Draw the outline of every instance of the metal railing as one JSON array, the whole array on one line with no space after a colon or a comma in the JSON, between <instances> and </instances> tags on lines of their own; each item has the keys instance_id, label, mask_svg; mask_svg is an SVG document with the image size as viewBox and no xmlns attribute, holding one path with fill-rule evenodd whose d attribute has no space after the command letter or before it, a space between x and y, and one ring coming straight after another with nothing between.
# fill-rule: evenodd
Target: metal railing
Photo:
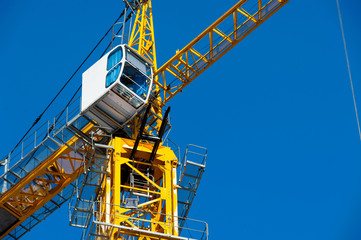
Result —
<instances>
[{"instance_id":1,"label":"metal railing","mask_svg":"<svg viewBox=\"0 0 361 240\"><path fill-rule=\"evenodd\" d=\"M88 229L83 232L83 239L92 240L104 239L108 237L112 234L118 234L117 238L127 239L131 236L148 235L151 239L155 238L166 239L186 240L190 239L195 240L208 240L209 231L208 230L208 223L199 220L182 218L178 216L174 216L161 213L137 209L133 209L123 214L118 214L108 213L104 211L112 212L115 207L121 207L112 204L101 202L94 202L93 207L93 217L89 224ZM173 232L165 232L160 230L156 231L151 231L153 225L159 225L161 229L171 229ZM177 223L182 220L187 223L182 227ZM117 224L114 223L114 219L120 219ZM163 219L163 221L157 221L153 219ZM91 219L84 219L85 222ZM95 209L97 205L99 209ZM138 239L136 236L134 239Z\"/></svg>"},{"instance_id":2,"label":"metal railing","mask_svg":"<svg viewBox=\"0 0 361 240\"><path fill-rule=\"evenodd\" d=\"M180 173L179 175L178 188L178 209L179 215L183 218L187 218L189 212L197 191L199 185L206 166L207 150L206 148L190 144L189 144L186 149L184 156L183 161L179 169ZM187 223L181 219L178 225L182 227Z\"/></svg>"},{"instance_id":3,"label":"metal railing","mask_svg":"<svg viewBox=\"0 0 361 240\"><path fill-rule=\"evenodd\" d=\"M188 145L185 151L181 165L179 168L179 172L178 177L179 175L179 180L181 180L182 172L187 163L187 161L190 161L196 164L199 164L205 167L206 166L206 162L208 151L208 149L203 147L192 144L188 144Z\"/></svg>"},{"instance_id":4,"label":"metal railing","mask_svg":"<svg viewBox=\"0 0 361 240\"><path fill-rule=\"evenodd\" d=\"M5 156L0 160L0 168L3 168L3 174L9 169L15 165L20 161L32 151L46 141L47 137L54 137L60 129L64 126L71 120L77 116L80 112L80 97L78 97L67 107L53 118L51 121L47 121L40 125L36 130L31 133L21 142L17 146L14 150Z\"/></svg>"}]
</instances>

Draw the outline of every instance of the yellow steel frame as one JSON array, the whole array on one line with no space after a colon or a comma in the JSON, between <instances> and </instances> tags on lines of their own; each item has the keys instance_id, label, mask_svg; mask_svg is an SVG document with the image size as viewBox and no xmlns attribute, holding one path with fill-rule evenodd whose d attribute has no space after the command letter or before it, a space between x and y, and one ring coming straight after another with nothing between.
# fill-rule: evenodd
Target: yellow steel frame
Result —
<instances>
[{"instance_id":1,"label":"yellow steel frame","mask_svg":"<svg viewBox=\"0 0 361 240\"><path fill-rule=\"evenodd\" d=\"M145 0L141 2L140 8L137 12L134 22L130 38L128 45L137 51L138 53L146 58L153 63L153 72L157 71L157 63L155 41L154 32L153 17L151 0ZM150 126L147 127L146 131L158 130L161 124L161 120L155 115L161 116L162 116L161 101L160 97L158 95L156 100L155 98L152 105L152 110L155 114L150 117L150 122L154 122L156 123L154 127ZM134 119L133 124L133 138L135 138L138 133L138 129L140 124L140 118L139 116ZM158 86L154 84L155 88L152 91L159 92ZM155 74L154 76L155 80L157 77Z\"/></svg>"},{"instance_id":2,"label":"yellow steel frame","mask_svg":"<svg viewBox=\"0 0 361 240\"><path fill-rule=\"evenodd\" d=\"M145 57L153 63L154 72L157 68L156 54L154 33L153 22L153 18L151 2L150 0L142 2L140 8L137 12L131 34L130 39L128 45L137 51L141 55Z\"/></svg>"},{"instance_id":3,"label":"yellow steel frame","mask_svg":"<svg viewBox=\"0 0 361 240\"><path fill-rule=\"evenodd\" d=\"M290 0L241 0L197 37L186 46L155 72L155 82L154 91L160 89L160 95L163 105L178 93L197 77L242 40L250 33L288 2ZM224 32L229 28L234 29L229 33ZM200 50L204 48L208 49L205 52ZM218 52L219 47L223 49Z\"/></svg>"},{"instance_id":4,"label":"yellow steel frame","mask_svg":"<svg viewBox=\"0 0 361 240\"><path fill-rule=\"evenodd\" d=\"M1 236L0 239L8 234L43 206L78 177L83 171L83 166L85 159L77 157L70 146L75 146L78 142L78 137L74 136L70 140L27 175L16 185L3 195L0 199L0 206L15 216L19 221ZM94 125L88 124L83 130L85 134L90 131Z\"/></svg>"},{"instance_id":5,"label":"yellow steel frame","mask_svg":"<svg viewBox=\"0 0 361 240\"><path fill-rule=\"evenodd\" d=\"M153 17L152 13L151 0L143 1L135 19L130 40L129 45L138 51L138 53L152 61L154 65L154 80L153 91L158 98L153 103L153 112L161 116L161 108L172 98L220 58L241 41L290 0L241 0L197 37L162 66L157 70L156 54L154 38ZM137 133L137 128L139 124L139 118L133 122L133 127L134 137ZM157 130L162 123L154 117L150 121L157 121L156 128ZM233 30L230 32L225 32L229 29ZM206 51L202 51L205 47Z\"/></svg>"},{"instance_id":6,"label":"yellow steel frame","mask_svg":"<svg viewBox=\"0 0 361 240\"><path fill-rule=\"evenodd\" d=\"M151 0L143 0L136 16L130 39L128 44L153 63L154 69L154 85L152 91L159 97L152 111L161 116L161 107L173 97L244 38L289 1L290 0L241 0L196 38L158 69L157 66ZM140 160L149 158L152 144L141 143L134 161L129 160L130 153L135 141L117 138L113 141L114 149L109 166L110 174L105 178L102 186L101 199L97 206L99 210L96 217L99 221L113 225L135 227L130 219L141 219L142 215L131 209L122 208L121 191L139 191L152 194L152 198L140 204L138 209L151 213L151 226L147 234L124 228L104 227L98 229L99 233L107 234L113 239L118 239L121 234L137 236L141 239L169 239L169 237L155 237L154 232L178 236L176 173L177 160L173 152L168 147L160 146L153 164L155 181L148 178L137 167L150 164ZM10 232L39 209L80 175L83 170L81 160L71 155L73 150L69 147L77 141L78 137L73 137L69 142L43 162L0 198L0 205L19 219L18 223L2 235L0 239ZM121 181L122 168L124 165L141 176L151 184L154 189L150 190L129 186ZM88 133L93 125L89 124L83 129L83 133ZM252 2L256 9L251 12L247 7ZM135 119L133 123L134 129L138 128L139 119ZM155 118L150 120L160 125L159 119ZM65 171L66 166L71 166L71 170ZM201 51L205 44L207 51ZM51 189L46 186L50 184L54 185ZM90 154L91 150L85 149L86 153ZM232 28L230 33L224 30ZM33 186L44 186L42 189Z\"/></svg>"},{"instance_id":7,"label":"yellow steel frame","mask_svg":"<svg viewBox=\"0 0 361 240\"><path fill-rule=\"evenodd\" d=\"M178 236L177 221L177 182L176 169L178 161L172 150L168 147L161 146L158 150L153 164L143 160L149 159L154 144L146 143L140 143L135 155L135 160L130 160L129 158L134 145L134 140L119 138L113 138L113 144L114 150L109 162L108 175L104 180L103 185L103 191L101 195L100 201L97 205L96 217L98 221L108 225L98 229L97 235L107 236L111 239L121 239L121 235L130 235L139 237L139 239L160 239L153 237L155 233ZM144 194L150 194L146 201L140 203L136 209L125 208L122 199L121 194L127 192L140 192ZM150 184L151 190L145 188L132 186L127 182L122 174L125 174L124 169L137 173L144 180ZM147 176L140 170L145 167L153 167L154 171L154 180ZM135 220L149 223L148 227L134 225ZM150 219L145 219L145 214L149 214ZM144 230L149 231L149 234L139 232Z\"/></svg>"}]
</instances>

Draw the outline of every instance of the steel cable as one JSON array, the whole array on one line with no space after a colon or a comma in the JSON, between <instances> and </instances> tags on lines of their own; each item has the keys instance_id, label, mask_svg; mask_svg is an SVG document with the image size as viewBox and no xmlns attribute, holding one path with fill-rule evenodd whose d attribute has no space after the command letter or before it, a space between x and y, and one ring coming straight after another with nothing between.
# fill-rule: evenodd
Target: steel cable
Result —
<instances>
[{"instance_id":1,"label":"steel cable","mask_svg":"<svg viewBox=\"0 0 361 240\"><path fill-rule=\"evenodd\" d=\"M70 82L80 69L94 52L109 33L112 29L113 27L125 13L128 8L128 5L122 12L116 20L107 31L87 56L82 62L71 76L59 91L47 106L42 112L35 120L28 130L27 131L11 151L10 153L11 155L14 151L20 144L25 138L28 134L36 125L40 120L45 113L50 107L58 97L65 88ZM79 87L78 89L71 99L73 99L76 94L79 90ZM103 54L104 56L105 51L109 48L109 44ZM71 101L69 101L69 102L65 108L68 106ZM5 155L4 160L6 157Z\"/></svg>"},{"instance_id":2,"label":"steel cable","mask_svg":"<svg viewBox=\"0 0 361 240\"><path fill-rule=\"evenodd\" d=\"M361 142L361 132L358 114L356 100L354 90L353 82L351 72L349 59L347 49L346 42L343 25L341 13L340 9L339 0L336 0L340 24L342 35L344 48L347 65L350 82L352 93L354 106L356 117L358 129L359 136Z\"/></svg>"}]
</instances>

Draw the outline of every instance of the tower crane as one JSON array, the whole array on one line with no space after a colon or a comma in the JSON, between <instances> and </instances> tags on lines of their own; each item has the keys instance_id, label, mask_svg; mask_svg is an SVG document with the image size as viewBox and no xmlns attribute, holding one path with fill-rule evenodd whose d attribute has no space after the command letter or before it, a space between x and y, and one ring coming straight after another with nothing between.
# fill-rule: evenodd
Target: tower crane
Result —
<instances>
[{"instance_id":1,"label":"tower crane","mask_svg":"<svg viewBox=\"0 0 361 240\"><path fill-rule=\"evenodd\" d=\"M129 41L115 46L106 54L83 73L81 104L76 100L52 122L47 123L29 137L32 143L24 142L1 161L7 169L0 179L0 239L19 239L63 204L71 199L70 225L83 228L83 239L189 239L186 232L194 231L192 238L201 239L208 239L208 230L206 222L194 221L203 227L194 230L185 226L185 222L191 222L187 217L205 167L206 149L190 145L186 154L194 154L200 157L196 162L186 157L182 163L174 151L164 143L163 136L169 129L169 115L170 107L166 104L172 98L289 1L285 0L242 0L237 3L197 37L159 68L157 64L152 8L151 0L125 0L127 11L136 14L130 34ZM180 168L179 179L176 169ZM202 153L194 152L193 147Z\"/></svg>"}]
</instances>

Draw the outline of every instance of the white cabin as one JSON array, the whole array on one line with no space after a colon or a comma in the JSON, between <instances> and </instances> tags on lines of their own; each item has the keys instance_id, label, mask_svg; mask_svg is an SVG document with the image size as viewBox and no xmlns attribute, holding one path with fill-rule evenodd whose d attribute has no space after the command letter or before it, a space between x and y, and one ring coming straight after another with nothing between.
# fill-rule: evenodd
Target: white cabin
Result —
<instances>
[{"instance_id":1,"label":"white cabin","mask_svg":"<svg viewBox=\"0 0 361 240\"><path fill-rule=\"evenodd\" d=\"M110 132L113 132L139 112L148 101L153 82L153 78L152 63L140 55L127 45L119 45L106 54L87 70L83 73L82 80L82 92L81 111L99 124L100 126L108 128Z\"/></svg>"}]
</instances>

